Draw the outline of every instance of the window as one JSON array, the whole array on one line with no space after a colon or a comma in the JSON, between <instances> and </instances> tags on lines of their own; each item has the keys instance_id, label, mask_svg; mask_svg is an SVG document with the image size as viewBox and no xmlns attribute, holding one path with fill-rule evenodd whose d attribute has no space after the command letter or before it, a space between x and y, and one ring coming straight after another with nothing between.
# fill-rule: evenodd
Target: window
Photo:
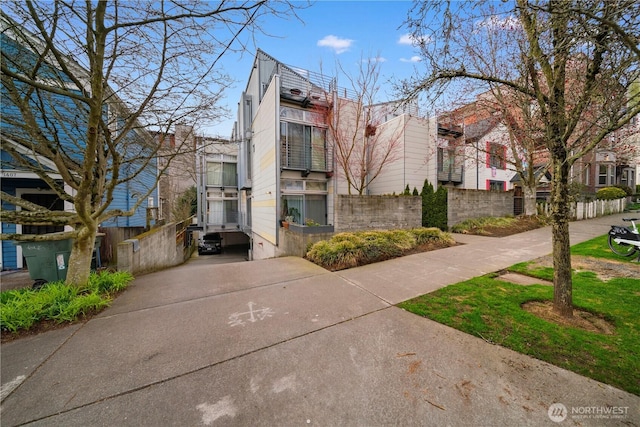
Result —
<instances>
[{"instance_id":1,"label":"window","mask_svg":"<svg viewBox=\"0 0 640 427\"><path fill-rule=\"evenodd\" d=\"M327 169L326 153L326 130L312 126L288 122L281 122L281 143L283 166L284 168L305 170L324 171Z\"/></svg>"},{"instance_id":2,"label":"window","mask_svg":"<svg viewBox=\"0 0 640 427\"><path fill-rule=\"evenodd\" d=\"M327 221L327 199L326 195L314 194L304 194L300 195L282 195L282 206L283 212L282 219L287 216L291 216L294 223L305 224L307 220L312 220L321 225L326 225Z\"/></svg>"},{"instance_id":3,"label":"window","mask_svg":"<svg viewBox=\"0 0 640 427\"><path fill-rule=\"evenodd\" d=\"M437 150L437 166L439 173L444 171L448 172L455 167L455 150L453 149L439 147Z\"/></svg>"},{"instance_id":4,"label":"window","mask_svg":"<svg viewBox=\"0 0 640 427\"><path fill-rule=\"evenodd\" d=\"M237 187L237 165L235 156L223 156L223 162L207 162L207 186L228 187ZM232 160L234 162L228 162Z\"/></svg>"},{"instance_id":5,"label":"window","mask_svg":"<svg viewBox=\"0 0 640 427\"><path fill-rule=\"evenodd\" d=\"M326 196L322 195L304 195L305 207L305 220L310 219L314 221L319 224L326 225L327 221L327 209Z\"/></svg>"},{"instance_id":6,"label":"window","mask_svg":"<svg viewBox=\"0 0 640 427\"><path fill-rule=\"evenodd\" d=\"M208 208L208 215L207 224L217 224L238 223L238 202L235 198L234 200L207 200Z\"/></svg>"},{"instance_id":7,"label":"window","mask_svg":"<svg viewBox=\"0 0 640 427\"><path fill-rule=\"evenodd\" d=\"M487 190L492 191L506 191L505 184L505 182L503 181L488 180L487 183Z\"/></svg>"},{"instance_id":8,"label":"window","mask_svg":"<svg viewBox=\"0 0 640 427\"><path fill-rule=\"evenodd\" d=\"M302 170L326 171L328 163L327 158L326 129L320 126L304 123L297 123L289 120L295 120L322 124L322 115L318 112L296 109L288 107L282 107L280 111L281 119L280 132L282 163L282 168Z\"/></svg>"},{"instance_id":9,"label":"window","mask_svg":"<svg viewBox=\"0 0 640 427\"><path fill-rule=\"evenodd\" d=\"M327 185L326 181L300 180L283 179L281 185L283 192L281 203L281 220L287 216L291 216L294 223L305 224L307 220L312 220L321 225L326 225L328 216L327 209Z\"/></svg>"},{"instance_id":10,"label":"window","mask_svg":"<svg viewBox=\"0 0 640 427\"><path fill-rule=\"evenodd\" d=\"M487 142L487 167L499 169L506 169L506 147L500 144L493 143Z\"/></svg>"},{"instance_id":11,"label":"window","mask_svg":"<svg viewBox=\"0 0 640 427\"><path fill-rule=\"evenodd\" d=\"M613 184L614 175L613 173L614 165L600 164L598 168L598 185L604 186Z\"/></svg>"}]
</instances>

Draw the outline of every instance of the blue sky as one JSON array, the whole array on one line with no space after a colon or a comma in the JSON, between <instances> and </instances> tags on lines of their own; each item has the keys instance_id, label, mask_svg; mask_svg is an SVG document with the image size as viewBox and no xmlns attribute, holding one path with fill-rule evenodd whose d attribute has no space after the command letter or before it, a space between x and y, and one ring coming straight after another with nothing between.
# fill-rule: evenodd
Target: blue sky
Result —
<instances>
[{"instance_id":1,"label":"blue sky","mask_svg":"<svg viewBox=\"0 0 640 427\"><path fill-rule=\"evenodd\" d=\"M245 87L257 47L284 63L313 71L320 71L321 63L325 75L335 72L337 60L349 73L356 73L361 59L378 56L382 58L380 83L384 84L380 94L392 99L393 95L387 81L409 77L419 63L415 62L416 50L407 38L407 29L401 27L413 2L407 1L317 1L306 9L298 11L299 20L292 18L286 20L275 18L263 20L263 27L269 36L257 33L254 42L247 39L247 50L244 54L232 53L223 60L224 69L236 82L232 89L227 90L224 103L234 115L241 92ZM235 117L202 129L205 133L229 138Z\"/></svg>"}]
</instances>

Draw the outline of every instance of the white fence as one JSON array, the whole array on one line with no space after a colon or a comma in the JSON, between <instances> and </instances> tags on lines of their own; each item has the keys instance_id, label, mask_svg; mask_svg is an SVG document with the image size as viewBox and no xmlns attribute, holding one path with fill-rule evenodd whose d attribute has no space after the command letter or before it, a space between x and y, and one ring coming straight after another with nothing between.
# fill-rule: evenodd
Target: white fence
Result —
<instances>
[{"instance_id":1,"label":"white fence","mask_svg":"<svg viewBox=\"0 0 640 427\"><path fill-rule=\"evenodd\" d=\"M600 216L609 215L623 212L627 203L627 198L620 198L622 199L608 200L597 200L589 202L574 202L571 208L571 217L575 220L580 220L594 218ZM539 202L537 205L537 212L541 215L550 215L551 213L550 204L546 202Z\"/></svg>"}]
</instances>

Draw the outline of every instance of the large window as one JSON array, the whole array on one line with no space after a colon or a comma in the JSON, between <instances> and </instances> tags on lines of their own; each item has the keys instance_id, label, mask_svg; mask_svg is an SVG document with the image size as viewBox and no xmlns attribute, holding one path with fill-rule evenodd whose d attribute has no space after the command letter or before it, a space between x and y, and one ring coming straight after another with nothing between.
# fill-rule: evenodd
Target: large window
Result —
<instances>
[{"instance_id":1,"label":"large window","mask_svg":"<svg viewBox=\"0 0 640 427\"><path fill-rule=\"evenodd\" d=\"M487 183L487 190L494 191L506 191L505 185L505 181L488 180Z\"/></svg>"},{"instance_id":2,"label":"large window","mask_svg":"<svg viewBox=\"0 0 640 427\"><path fill-rule=\"evenodd\" d=\"M439 172L447 172L452 171L455 166L455 149L451 148L446 148L438 147L437 150L437 167Z\"/></svg>"},{"instance_id":3,"label":"large window","mask_svg":"<svg viewBox=\"0 0 640 427\"><path fill-rule=\"evenodd\" d=\"M207 224L219 225L238 222L238 200L208 200L208 215Z\"/></svg>"},{"instance_id":4,"label":"large window","mask_svg":"<svg viewBox=\"0 0 640 427\"><path fill-rule=\"evenodd\" d=\"M237 160L235 156L222 155L222 162L207 162L207 186L226 187L237 187Z\"/></svg>"},{"instance_id":5,"label":"large window","mask_svg":"<svg viewBox=\"0 0 640 427\"><path fill-rule=\"evenodd\" d=\"M506 169L506 147L500 144L492 143L487 143L487 166L492 168L501 169Z\"/></svg>"},{"instance_id":6,"label":"large window","mask_svg":"<svg viewBox=\"0 0 640 427\"><path fill-rule=\"evenodd\" d=\"M206 193L207 211L207 223L211 225L220 225L238 222L238 198L237 191L233 190L224 190L208 189Z\"/></svg>"},{"instance_id":7,"label":"large window","mask_svg":"<svg viewBox=\"0 0 640 427\"><path fill-rule=\"evenodd\" d=\"M294 223L305 224L310 221L323 225L327 225L327 199L326 195L321 195L306 194L302 195L283 195L282 199L283 213L282 220L289 216Z\"/></svg>"},{"instance_id":8,"label":"large window","mask_svg":"<svg viewBox=\"0 0 640 427\"><path fill-rule=\"evenodd\" d=\"M287 107L281 107L281 114L280 136L281 144L282 167L288 169L319 171L327 171L328 162L327 157L326 130L321 124L321 114L314 112L295 109ZM289 120L311 121L312 124L302 123L297 123Z\"/></svg>"},{"instance_id":9,"label":"large window","mask_svg":"<svg viewBox=\"0 0 640 427\"><path fill-rule=\"evenodd\" d=\"M326 225L328 217L327 210L327 183L323 181L299 180L290 180L284 179L281 186L283 193L281 201L281 220L289 216L293 222L300 224L306 224L309 220L322 225Z\"/></svg>"}]
</instances>

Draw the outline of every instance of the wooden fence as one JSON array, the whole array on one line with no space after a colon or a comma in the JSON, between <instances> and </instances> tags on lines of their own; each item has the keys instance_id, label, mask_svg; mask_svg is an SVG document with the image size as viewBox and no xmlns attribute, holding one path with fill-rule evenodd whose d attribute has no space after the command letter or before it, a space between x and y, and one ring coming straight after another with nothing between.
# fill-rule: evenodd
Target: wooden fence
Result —
<instances>
[{"instance_id":1,"label":"wooden fence","mask_svg":"<svg viewBox=\"0 0 640 427\"><path fill-rule=\"evenodd\" d=\"M589 202L574 202L571 207L571 218L574 220L580 220L593 218L601 216L614 214L623 212L627 203L626 197L621 199L609 200L597 200ZM550 215L551 213L550 204L547 202L537 202L537 212L541 215Z\"/></svg>"}]
</instances>

